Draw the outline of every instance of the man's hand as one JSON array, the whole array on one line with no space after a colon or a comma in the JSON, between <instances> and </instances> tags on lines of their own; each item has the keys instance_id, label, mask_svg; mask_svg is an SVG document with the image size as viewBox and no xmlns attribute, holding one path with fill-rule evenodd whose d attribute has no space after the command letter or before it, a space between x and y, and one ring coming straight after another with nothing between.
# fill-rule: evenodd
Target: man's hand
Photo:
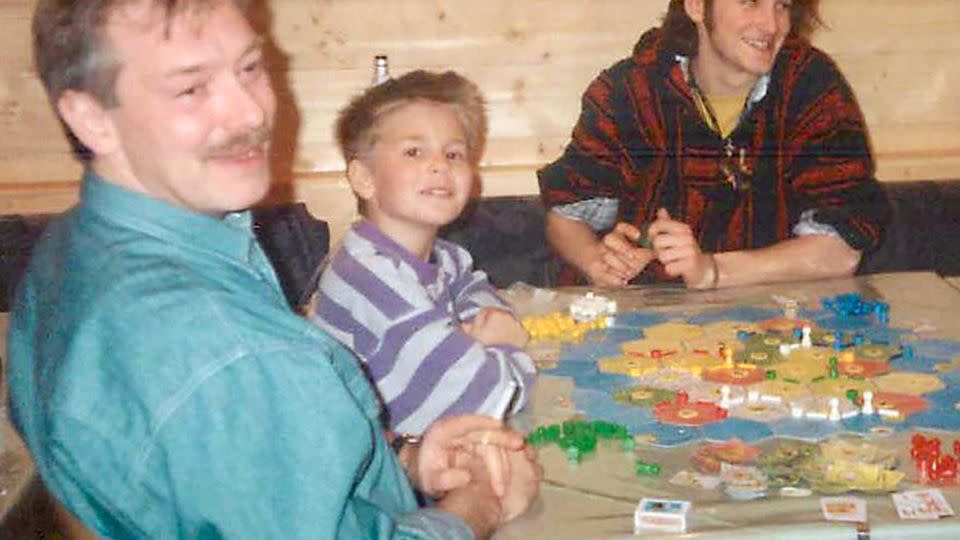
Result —
<instances>
[{"instance_id":1,"label":"man's hand","mask_svg":"<svg viewBox=\"0 0 960 540\"><path fill-rule=\"evenodd\" d=\"M717 269L710 255L702 253L689 225L672 219L666 209L660 208L657 214L657 219L648 227L655 255L663 264L666 273L671 276L682 276L687 287L696 289L709 288L714 285L716 278L715 273Z\"/></svg>"},{"instance_id":2,"label":"man's hand","mask_svg":"<svg viewBox=\"0 0 960 540\"><path fill-rule=\"evenodd\" d=\"M498 524L507 522L521 515L529 509L538 495L540 483L544 471L537 461L537 451L528 445L518 450L509 450L489 444L479 444L476 449L476 453L467 458L471 460L481 459L484 472L492 474L491 464L501 465L506 473L506 483L504 491L499 493L493 487L493 477L487 480L498 499L500 511ZM478 479L478 472L473 462L461 464L470 470L472 479Z\"/></svg>"},{"instance_id":3,"label":"man's hand","mask_svg":"<svg viewBox=\"0 0 960 540\"><path fill-rule=\"evenodd\" d=\"M540 481L543 477L543 467L538 463L536 449L528 445L519 451L509 451L502 449L496 450L505 453L508 461L509 475L505 492L501 498L502 518L503 522L509 521L521 515L529 509L539 492Z\"/></svg>"},{"instance_id":4,"label":"man's hand","mask_svg":"<svg viewBox=\"0 0 960 540\"><path fill-rule=\"evenodd\" d=\"M529 339L529 335L520 322L513 314L503 309L488 307L483 307L474 318L461 325L462 330L472 338L485 346L500 345L512 345L518 348L525 347Z\"/></svg>"},{"instance_id":5,"label":"man's hand","mask_svg":"<svg viewBox=\"0 0 960 540\"><path fill-rule=\"evenodd\" d=\"M641 236L641 231L631 224L621 222L616 224L613 230L605 235L596 246L596 252L584 267L584 272L592 284L604 286L623 286L640 273L653 258L653 254L651 250L639 247L635 244Z\"/></svg>"},{"instance_id":6,"label":"man's hand","mask_svg":"<svg viewBox=\"0 0 960 540\"><path fill-rule=\"evenodd\" d=\"M498 526L504 521L502 503L500 497L493 491L485 461L478 456L472 455L466 458L462 464L465 468L469 480L461 485L445 493L437 504L438 508L461 518L472 530L477 540L483 540L489 538Z\"/></svg>"},{"instance_id":7,"label":"man's hand","mask_svg":"<svg viewBox=\"0 0 960 540\"><path fill-rule=\"evenodd\" d=\"M400 458L413 485L428 496L437 497L448 491L467 485L472 480L469 465L478 453L476 449L481 444L502 449L509 452L522 450L526 444L521 433L505 428L501 420L479 415L465 415L441 419L430 426L418 448L403 448ZM508 490L509 462L498 456L490 453L481 457L486 462L485 467L490 478L491 488L498 497Z\"/></svg>"}]
</instances>

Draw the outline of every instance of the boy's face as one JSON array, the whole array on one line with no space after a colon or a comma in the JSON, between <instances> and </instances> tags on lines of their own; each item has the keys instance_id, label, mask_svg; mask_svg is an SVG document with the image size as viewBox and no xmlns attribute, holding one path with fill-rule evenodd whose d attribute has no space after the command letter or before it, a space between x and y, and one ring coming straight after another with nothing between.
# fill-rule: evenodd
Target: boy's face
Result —
<instances>
[{"instance_id":1,"label":"boy's face","mask_svg":"<svg viewBox=\"0 0 960 540\"><path fill-rule=\"evenodd\" d=\"M781 48L791 28L791 0L714 0L711 6L706 6L705 0L687 0L688 13L697 25L700 37L698 54L713 64L726 80L742 79L753 80L770 71Z\"/></svg>"},{"instance_id":2,"label":"boy's face","mask_svg":"<svg viewBox=\"0 0 960 540\"><path fill-rule=\"evenodd\" d=\"M453 221L465 207L471 191L474 169L469 159L465 135L453 105L424 101L415 101L391 111L380 120L377 140L369 158L353 162L352 185L360 198L364 200L366 217L387 234L405 245L403 238L419 238L422 234L435 235L437 229Z\"/></svg>"},{"instance_id":3,"label":"boy's face","mask_svg":"<svg viewBox=\"0 0 960 540\"><path fill-rule=\"evenodd\" d=\"M263 61L262 40L250 27L244 14L231 0L222 0L195 6L174 14L168 25L156 1L141 1L122 5L112 14L105 27L106 42L122 66L115 84L119 104L103 112L110 137L99 146L94 165L108 179L184 208L213 215L249 207L261 199L269 189L268 148L275 107L275 98Z\"/></svg>"}]
</instances>

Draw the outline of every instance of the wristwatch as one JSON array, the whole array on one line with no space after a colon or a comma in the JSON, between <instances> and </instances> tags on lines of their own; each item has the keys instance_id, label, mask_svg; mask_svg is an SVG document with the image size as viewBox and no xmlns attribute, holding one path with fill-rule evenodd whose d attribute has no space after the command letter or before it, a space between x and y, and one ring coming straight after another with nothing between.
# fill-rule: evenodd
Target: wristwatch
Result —
<instances>
[{"instance_id":1,"label":"wristwatch","mask_svg":"<svg viewBox=\"0 0 960 540\"><path fill-rule=\"evenodd\" d=\"M420 436L408 434L396 434L390 443L390 446L398 456L403 446L410 444L419 444L421 440Z\"/></svg>"}]
</instances>

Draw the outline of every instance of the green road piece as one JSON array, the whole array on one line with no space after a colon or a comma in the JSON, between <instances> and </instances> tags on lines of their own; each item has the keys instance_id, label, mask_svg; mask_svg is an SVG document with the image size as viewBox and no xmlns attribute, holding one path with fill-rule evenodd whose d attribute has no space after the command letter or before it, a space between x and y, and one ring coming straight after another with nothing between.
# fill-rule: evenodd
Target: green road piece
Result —
<instances>
[{"instance_id":1,"label":"green road piece","mask_svg":"<svg viewBox=\"0 0 960 540\"><path fill-rule=\"evenodd\" d=\"M790 378L785 378L782 380L786 383L796 384L800 384L800 381L796 379Z\"/></svg>"},{"instance_id":2,"label":"green road piece","mask_svg":"<svg viewBox=\"0 0 960 540\"><path fill-rule=\"evenodd\" d=\"M635 471L637 475L659 475L661 471L661 468L659 464L651 463L647 463L639 460L635 462Z\"/></svg>"},{"instance_id":3,"label":"green road piece","mask_svg":"<svg viewBox=\"0 0 960 540\"><path fill-rule=\"evenodd\" d=\"M768 380L775 380L777 377L777 373L776 371L771 369L772 370L767 370L765 373L765 378Z\"/></svg>"},{"instance_id":4,"label":"green road piece","mask_svg":"<svg viewBox=\"0 0 960 540\"><path fill-rule=\"evenodd\" d=\"M812 379L811 382L818 382L826 379L826 376L824 376L820 375L822 376L818 376Z\"/></svg>"}]
</instances>

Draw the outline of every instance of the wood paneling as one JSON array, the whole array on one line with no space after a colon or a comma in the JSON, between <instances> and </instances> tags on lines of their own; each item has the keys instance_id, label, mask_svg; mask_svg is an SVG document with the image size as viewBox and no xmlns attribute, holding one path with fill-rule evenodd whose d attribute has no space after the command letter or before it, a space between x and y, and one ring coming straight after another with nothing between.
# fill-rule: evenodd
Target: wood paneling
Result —
<instances>
[{"instance_id":1,"label":"wood paneling","mask_svg":"<svg viewBox=\"0 0 960 540\"><path fill-rule=\"evenodd\" d=\"M487 154L483 161L483 195L536 194L535 170L561 152L579 110L579 97L585 86L600 70L628 54L641 31L658 22L667 0L310 0L273 0L262 11L260 26L270 27L280 53L274 65L282 107L283 153L291 154L292 172L280 175L273 198L305 200L313 213L330 221L336 237L355 216L353 199L342 177L342 162L334 145L331 127L339 107L369 83L374 54L388 54L394 75L414 68L455 69L476 80L488 98L491 130ZM956 0L823 0L823 16L829 26L816 34L815 42L834 57L854 87L870 127L880 178L885 181L960 178L960 69L956 57L960 56L960 3ZM57 211L74 201L78 172L31 67L29 21L33 0L1 0L0 11L0 212Z\"/></svg>"}]
</instances>

